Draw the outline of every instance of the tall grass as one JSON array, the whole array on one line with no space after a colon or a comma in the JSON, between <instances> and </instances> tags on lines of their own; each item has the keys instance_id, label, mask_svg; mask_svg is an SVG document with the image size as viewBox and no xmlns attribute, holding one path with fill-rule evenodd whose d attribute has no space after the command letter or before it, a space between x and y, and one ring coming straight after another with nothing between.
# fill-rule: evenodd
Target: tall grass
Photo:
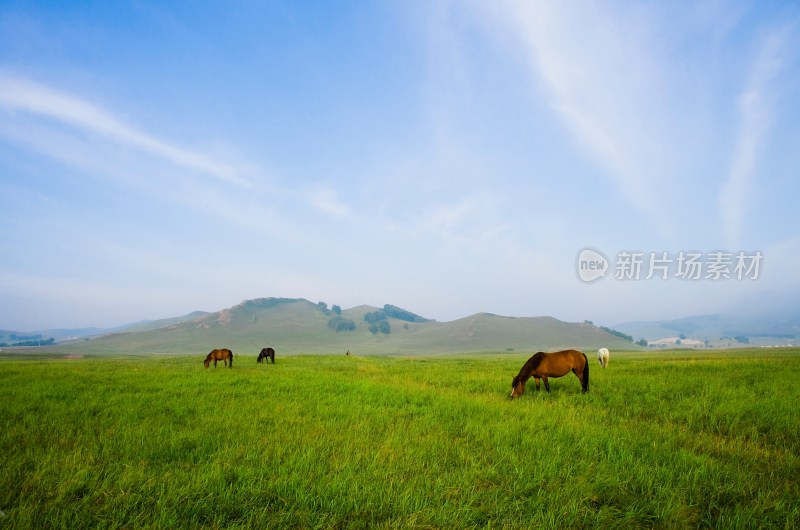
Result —
<instances>
[{"instance_id":1,"label":"tall grass","mask_svg":"<svg viewBox=\"0 0 800 530\"><path fill-rule=\"evenodd\" d=\"M257 365L254 358L237 357L234 368L203 369L201 358L155 357L146 360L0 361L0 439L5 455L0 471L0 527L388 527L584 527L635 527L793 528L800 525L800 418L800 351L640 354L613 357L607 370L591 365L591 392L584 396L574 375L551 381L551 394L530 389L517 401L509 401L510 382L528 355L483 356L421 359L313 356L283 357L274 365Z\"/></svg>"}]
</instances>

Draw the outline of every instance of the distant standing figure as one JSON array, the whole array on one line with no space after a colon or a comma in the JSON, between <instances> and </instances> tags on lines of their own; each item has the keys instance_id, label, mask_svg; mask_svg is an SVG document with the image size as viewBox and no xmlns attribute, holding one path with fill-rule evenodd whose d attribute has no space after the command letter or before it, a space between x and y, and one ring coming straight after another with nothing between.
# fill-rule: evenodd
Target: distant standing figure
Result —
<instances>
[{"instance_id":1,"label":"distant standing figure","mask_svg":"<svg viewBox=\"0 0 800 530\"><path fill-rule=\"evenodd\" d=\"M609 350L606 348L600 348L598 351L598 361L602 368L606 368L609 360L610 354Z\"/></svg>"},{"instance_id":2,"label":"distant standing figure","mask_svg":"<svg viewBox=\"0 0 800 530\"><path fill-rule=\"evenodd\" d=\"M347 349L346 355L349 356L350 355L350 351L348 350Z\"/></svg>"},{"instance_id":3,"label":"distant standing figure","mask_svg":"<svg viewBox=\"0 0 800 530\"><path fill-rule=\"evenodd\" d=\"M274 365L275 361L275 351L272 347L268 347L262 349L258 356L257 361L259 364L263 360L269 358Z\"/></svg>"}]
</instances>

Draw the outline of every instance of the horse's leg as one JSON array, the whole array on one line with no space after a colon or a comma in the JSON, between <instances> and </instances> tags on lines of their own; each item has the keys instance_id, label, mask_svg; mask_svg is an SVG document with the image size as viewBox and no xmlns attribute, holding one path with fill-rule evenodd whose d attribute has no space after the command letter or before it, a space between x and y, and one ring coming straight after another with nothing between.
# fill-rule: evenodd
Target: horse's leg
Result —
<instances>
[{"instance_id":1,"label":"horse's leg","mask_svg":"<svg viewBox=\"0 0 800 530\"><path fill-rule=\"evenodd\" d=\"M571 372L575 374L575 375L579 380L580 383L582 387L582 391L584 394L587 390L585 387L583 380L583 375L585 368L580 370L577 369L579 368L572 368Z\"/></svg>"},{"instance_id":2,"label":"horse's leg","mask_svg":"<svg viewBox=\"0 0 800 530\"><path fill-rule=\"evenodd\" d=\"M542 378L545 388L548 393L550 392L548 377L545 375L543 375Z\"/></svg>"},{"instance_id":3,"label":"horse's leg","mask_svg":"<svg viewBox=\"0 0 800 530\"><path fill-rule=\"evenodd\" d=\"M580 381L582 387L582 391L584 394L587 390L585 387L583 380L583 373L585 369L586 368L579 370L577 368L573 368L572 371Z\"/></svg>"},{"instance_id":4,"label":"horse's leg","mask_svg":"<svg viewBox=\"0 0 800 530\"><path fill-rule=\"evenodd\" d=\"M582 387L582 393L588 393L589 389L589 377L590 373L589 364L590 364L587 359L583 364L579 379L580 379Z\"/></svg>"},{"instance_id":5,"label":"horse's leg","mask_svg":"<svg viewBox=\"0 0 800 530\"><path fill-rule=\"evenodd\" d=\"M540 377L536 376L534 376L536 392L540 390Z\"/></svg>"}]
</instances>

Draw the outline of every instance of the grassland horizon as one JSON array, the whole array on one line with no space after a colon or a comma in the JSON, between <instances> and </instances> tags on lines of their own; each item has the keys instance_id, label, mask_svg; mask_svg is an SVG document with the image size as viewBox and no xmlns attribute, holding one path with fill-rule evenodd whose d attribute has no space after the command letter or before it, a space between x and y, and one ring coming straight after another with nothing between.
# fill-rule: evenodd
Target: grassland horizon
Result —
<instances>
[{"instance_id":1,"label":"grassland horizon","mask_svg":"<svg viewBox=\"0 0 800 530\"><path fill-rule=\"evenodd\" d=\"M590 392L584 396L574 375L551 380L551 393L529 389L519 400L509 401L510 382L531 352L418 357L302 355L276 358L276 364L258 365L254 356L238 355L232 369L204 369L201 356L165 356L63 360L0 360L0 443L8 449L0 474L0 527L296 527L581 528L633 527L791 528L800 525L800 447L797 405L800 400L800 349L616 353L605 370L592 358Z\"/></svg>"}]
</instances>

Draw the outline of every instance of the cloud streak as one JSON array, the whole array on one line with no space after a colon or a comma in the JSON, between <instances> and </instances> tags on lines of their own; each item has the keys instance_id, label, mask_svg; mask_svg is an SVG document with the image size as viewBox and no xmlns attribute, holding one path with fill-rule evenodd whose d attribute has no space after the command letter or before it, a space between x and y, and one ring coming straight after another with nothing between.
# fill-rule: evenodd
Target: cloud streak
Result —
<instances>
[{"instance_id":1,"label":"cloud streak","mask_svg":"<svg viewBox=\"0 0 800 530\"><path fill-rule=\"evenodd\" d=\"M109 139L124 146L135 148L182 168L211 176L219 180L249 188L251 184L239 169L229 164L216 160L201 153L179 147L141 131L117 118L106 110L80 98L35 82L0 71L0 105L8 114L25 113L57 121L68 126Z\"/></svg>"},{"instance_id":2,"label":"cloud streak","mask_svg":"<svg viewBox=\"0 0 800 530\"><path fill-rule=\"evenodd\" d=\"M320 211L335 217L345 218L350 216L352 212L351 208L346 204L335 190L327 187L318 187L309 191L308 196L309 203L315 208Z\"/></svg>"},{"instance_id":3,"label":"cloud streak","mask_svg":"<svg viewBox=\"0 0 800 530\"><path fill-rule=\"evenodd\" d=\"M650 207L658 199L657 182L662 170L659 161L663 160L663 133L653 113L653 100L658 99L663 91L661 65L653 51L648 16L632 9L626 12L607 6L595 8L582 4L573 9L564 3L543 4L511 1L508 5L512 17L504 19L506 25L511 27L527 52L532 70L541 81L548 94L552 108L583 149L599 162L631 203L650 217L662 232L670 232L669 222Z\"/></svg>"},{"instance_id":4,"label":"cloud streak","mask_svg":"<svg viewBox=\"0 0 800 530\"><path fill-rule=\"evenodd\" d=\"M752 65L747 85L739 98L739 130L727 179L719 195L719 210L727 244L731 249L738 245L742 226L747 210L748 196L757 171L758 159L764 140L769 131L772 120L772 109L774 102L773 86L780 73L788 47L788 30L784 28L768 35L764 40Z\"/></svg>"}]
</instances>

